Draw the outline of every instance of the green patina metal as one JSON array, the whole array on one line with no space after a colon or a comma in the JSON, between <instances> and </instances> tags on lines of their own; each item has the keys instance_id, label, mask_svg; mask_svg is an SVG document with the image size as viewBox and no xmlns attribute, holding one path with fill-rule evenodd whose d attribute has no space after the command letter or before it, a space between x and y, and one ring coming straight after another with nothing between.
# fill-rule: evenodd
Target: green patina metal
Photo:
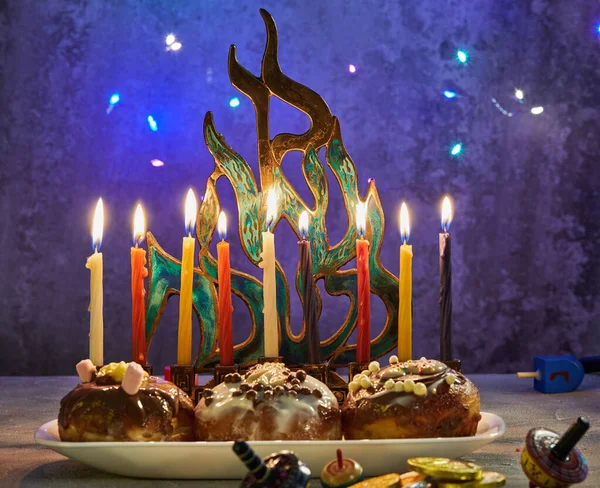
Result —
<instances>
[{"instance_id":1,"label":"green patina metal","mask_svg":"<svg viewBox=\"0 0 600 488\"><path fill-rule=\"evenodd\" d=\"M236 196L239 218L239 233L242 250L256 267L261 259L261 232L265 230L265 194L273 186L278 190L279 211L273 229L284 219L295 231L300 213L305 210L311 215L309 231L315 280L323 279L328 295L349 297L350 309L334 335L321 343L322 355L334 367L340 367L355 359L355 345L346 344L356 325L356 270L341 270L343 266L355 257L355 208L358 201L367 201L367 237L371 243L370 250L371 292L381 298L387 309L386 322L382 332L371 341L371 356L376 359L394 348L397 340L398 279L384 268L379 258L384 228L384 216L374 180L370 182L365 199L361 198L358 189L356 166L344 148L338 121L318 94L285 76L280 70L277 59L277 32L272 18L266 11L260 10L267 28L267 40L260 78L253 75L237 62L234 45L230 50L229 71L232 84L253 101L256 110L261 190L249 165L225 141L215 128L211 113L207 113L204 122L205 142L215 161L215 168L207 183L204 197L197 216L196 237L199 244L199 265L194 274L193 305L198 321L201 339L195 362L197 370L208 370L218 363L217 282L217 263L208 248L215 233L220 206L215 184L219 178L225 177L231 184ZM147 305L146 326L149 347L168 298L178 293L181 263L166 253L149 233L149 289ZM257 360L263 353L262 282L247 274L232 269L232 291L243 300L250 313L253 332L244 343L236 345L234 354L237 364L246 365ZM281 331L280 353L288 363L301 363L306 356L305 330L295 336L290 329L290 293L288 280L278 263L276 274L278 312ZM304 134L281 134L269 139L268 107L270 96L275 96L305 112L311 120L311 128ZM343 238L333 245L329 242L325 222L328 205L329 185L324 164L319 160L318 152L321 147L326 147L326 165L332 173L343 196L349 224ZM303 152L302 170L315 202L314 208L309 208L285 176L280 165L284 155L291 150ZM297 272L294 281L301 298L303 285ZM322 302L318 295L320 314Z\"/></svg>"}]
</instances>

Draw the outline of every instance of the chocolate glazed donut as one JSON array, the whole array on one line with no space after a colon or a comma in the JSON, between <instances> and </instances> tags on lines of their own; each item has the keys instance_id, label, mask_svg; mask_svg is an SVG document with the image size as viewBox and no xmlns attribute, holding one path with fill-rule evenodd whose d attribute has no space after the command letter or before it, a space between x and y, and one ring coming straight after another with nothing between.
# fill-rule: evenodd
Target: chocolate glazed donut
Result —
<instances>
[{"instance_id":1,"label":"chocolate glazed donut","mask_svg":"<svg viewBox=\"0 0 600 488\"><path fill-rule=\"evenodd\" d=\"M266 363L253 366L244 376L236 373L226 375L223 382L211 390L205 390L202 398L196 407L196 418L195 427L198 440L215 441L242 440L330 440L341 439L341 414L336 398L326 385L302 370L293 372L280 363Z\"/></svg>"},{"instance_id":2,"label":"chocolate glazed donut","mask_svg":"<svg viewBox=\"0 0 600 488\"><path fill-rule=\"evenodd\" d=\"M447 368L442 362L422 358L417 361L408 361L400 364L396 357L392 356L390 365L380 369L377 362L371 362L369 370L357 375L349 385L350 392L342 408L343 430L346 439L420 438L466 436L475 435L480 417L480 405L479 394L475 386L463 375Z\"/></svg>"},{"instance_id":3,"label":"chocolate glazed donut","mask_svg":"<svg viewBox=\"0 0 600 488\"><path fill-rule=\"evenodd\" d=\"M133 395L128 395L121 386L119 374L114 374L114 368L110 373L100 374L89 382L80 384L62 399L58 420L59 433L62 441L81 442L110 441L194 441L193 424L193 403L187 395L175 385L156 377L145 377L138 391Z\"/></svg>"}]
</instances>

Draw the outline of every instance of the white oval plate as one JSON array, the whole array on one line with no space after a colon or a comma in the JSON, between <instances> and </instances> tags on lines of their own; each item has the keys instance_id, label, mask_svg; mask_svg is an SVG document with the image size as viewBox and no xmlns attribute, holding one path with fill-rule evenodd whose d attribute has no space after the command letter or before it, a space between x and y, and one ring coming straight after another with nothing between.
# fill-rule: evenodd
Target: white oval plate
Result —
<instances>
[{"instance_id":1,"label":"white oval plate","mask_svg":"<svg viewBox=\"0 0 600 488\"><path fill-rule=\"evenodd\" d=\"M232 452L232 442L64 442L59 439L57 420L53 420L41 426L35 434L35 441L54 450L67 457L106 472L129 477L164 479L241 479L246 473L244 466ZM254 441L250 443L254 450L263 457L284 449L293 450L310 468L314 477L318 477L323 467L335 457L335 449L342 447L344 456L357 460L363 467L366 476L375 476L392 472L404 472L407 458L419 456L428 456L457 458L473 452L503 435L505 431L505 422L495 414L482 412L476 435L471 437L408 439L321 441Z\"/></svg>"}]
</instances>

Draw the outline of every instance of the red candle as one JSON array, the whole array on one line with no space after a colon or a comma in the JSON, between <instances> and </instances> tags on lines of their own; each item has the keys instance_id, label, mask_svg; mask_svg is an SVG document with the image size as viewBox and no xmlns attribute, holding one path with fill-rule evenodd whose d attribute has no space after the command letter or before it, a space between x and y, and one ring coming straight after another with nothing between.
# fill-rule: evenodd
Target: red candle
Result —
<instances>
[{"instance_id":1,"label":"red candle","mask_svg":"<svg viewBox=\"0 0 600 488\"><path fill-rule=\"evenodd\" d=\"M358 238L356 242L357 285L358 291L357 297L358 303L358 322L356 362L361 363L368 363L370 360L370 286L369 263L369 244L368 240L364 239L366 231L366 205L360 201L357 205L356 216L356 222Z\"/></svg>"},{"instance_id":2,"label":"red candle","mask_svg":"<svg viewBox=\"0 0 600 488\"><path fill-rule=\"evenodd\" d=\"M218 300L219 334L220 364L226 366L230 366L234 364L233 349L232 315L233 308L232 304L231 289L230 260L229 243L225 242L226 236L226 215L221 211L218 221L218 231L221 242L217 243L218 266Z\"/></svg>"},{"instance_id":3,"label":"red candle","mask_svg":"<svg viewBox=\"0 0 600 488\"><path fill-rule=\"evenodd\" d=\"M146 267L146 252L143 248L139 248L139 244L143 241L145 231L144 229L145 225L142 207L138 204L135 214L134 221L134 237L135 247L131 247L131 282L132 304L132 360L142 365L146 364L145 308L145 292L144 279L148 276L148 271Z\"/></svg>"}]
</instances>

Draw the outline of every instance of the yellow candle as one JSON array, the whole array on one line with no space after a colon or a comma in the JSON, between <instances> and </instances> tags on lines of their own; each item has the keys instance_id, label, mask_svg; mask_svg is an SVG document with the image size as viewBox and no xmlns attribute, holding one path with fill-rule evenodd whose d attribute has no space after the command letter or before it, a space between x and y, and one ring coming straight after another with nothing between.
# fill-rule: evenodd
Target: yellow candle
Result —
<instances>
[{"instance_id":1,"label":"yellow candle","mask_svg":"<svg viewBox=\"0 0 600 488\"><path fill-rule=\"evenodd\" d=\"M278 342L278 324L276 298L275 259L274 236L271 230L277 214L277 200L275 190L270 189L267 198L267 217L266 215L267 231L262 233L262 238L263 250L261 254L262 260L259 265L263 270L263 290L264 306L263 310L264 320L264 355L267 357L276 357L279 355Z\"/></svg>"},{"instance_id":2,"label":"yellow candle","mask_svg":"<svg viewBox=\"0 0 600 488\"><path fill-rule=\"evenodd\" d=\"M398 327L398 359L401 361L406 361L412 358L412 260L413 256L412 249L412 245L407 244L410 233L410 229L408 212L406 204L403 202L401 207L400 218L400 231L403 242L400 248L399 298Z\"/></svg>"},{"instance_id":3,"label":"yellow candle","mask_svg":"<svg viewBox=\"0 0 600 488\"><path fill-rule=\"evenodd\" d=\"M197 209L195 196L191 188L187 195L185 209L185 219L188 236L183 238L180 291L179 312L177 364L181 366L192 364L192 300L193 274L195 241L192 235L192 231Z\"/></svg>"},{"instance_id":4,"label":"yellow candle","mask_svg":"<svg viewBox=\"0 0 600 488\"><path fill-rule=\"evenodd\" d=\"M97 203L94 215L92 235L94 248L94 254L87 259L86 268L90 269L90 301L88 311L90 312L89 357L92 362L95 366L103 366L103 260L102 253L98 252L102 239L104 218L102 198L100 198Z\"/></svg>"}]
</instances>

